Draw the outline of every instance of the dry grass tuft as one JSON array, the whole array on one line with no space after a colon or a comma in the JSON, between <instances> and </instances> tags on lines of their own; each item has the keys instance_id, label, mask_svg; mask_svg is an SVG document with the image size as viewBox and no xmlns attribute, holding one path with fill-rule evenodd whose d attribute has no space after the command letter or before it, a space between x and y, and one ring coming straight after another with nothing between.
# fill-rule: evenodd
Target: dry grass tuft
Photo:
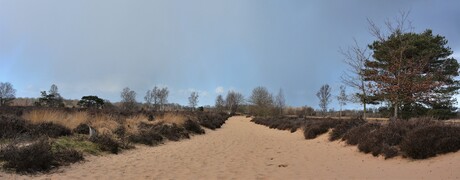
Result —
<instances>
[{"instance_id":1,"label":"dry grass tuft","mask_svg":"<svg viewBox=\"0 0 460 180\"><path fill-rule=\"evenodd\" d=\"M88 120L88 114L85 112L76 112L70 113L58 110L54 110L43 109L39 110L33 110L24 114L22 117L30 122L34 124L37 124L47 122L52 122L66 127L70 129L72 129L76 128L79 124L86 123Z\"/></svg>"},{"instance_id":2,"label":"dry grass tuft","mask_svg":"<svg viewBox=\"0 0 460 180\"><path fill-rule=\"evenodd\" d=\"M160 123L157 121L148 121L148 119L145 115L139 114L141 115L135 115L130 117L126 119L124 126L128 134L137 134L139 133L139 129L138 128L140 123L150 124L154 125Z\"/></svg>"},{"instance_id":3,"label":"dry grass tuft","mask_svg":"<svg viewBox=\"0 0 460 180\"><path fill-rule=\"evenodd\" d=\"M158 121L163 123L170 124L176 124L180 126L184 124L187 119L184 115L177 114L171 113L166 113L162 116L158 117Z\"/></svg>"},{"instance_id":4,"label":"dry grass tuft","mask_svg":"<svg viewBox=\"0 0 460 180\"><path fill-rule=\"evenodd\" d=\"M113 134L114 131L119 127L119 123L116 120L116 119L108 115L102 114L98 114L93 117L89 118L88 123L91 127L95 128L98 132L103 133Z\"/></svg>"}]
</instances>

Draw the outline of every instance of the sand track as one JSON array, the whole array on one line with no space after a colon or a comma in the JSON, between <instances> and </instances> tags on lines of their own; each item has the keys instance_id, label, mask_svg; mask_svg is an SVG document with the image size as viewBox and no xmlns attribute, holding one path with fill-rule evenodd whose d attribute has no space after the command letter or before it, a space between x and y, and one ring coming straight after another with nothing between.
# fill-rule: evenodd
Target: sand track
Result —
<instances>
[{"instance_id":1,"label":"sand track","mask_svg":"<svg viewBox=\"0 0 460 180\"><path fill-rule=\"evenodd\" d=\"M39 175L34 177L0 173L0 179L26 179L30 178L45 179L198 179L335 179L445 179L460 178L460 172L457 168L460 164L460 153L453 153L421 161L415 161L399 158L385 160L357 152L356 147L345 145L339 142L328 142L325 135L313 140L305 140L300 132L292 133L272 129L249 122L250 118L238 117L231 117L222 128L216 131L207 131L206 135L192 137L191 139L178 142L169 142L164 145L153 147L141 146L134 150L127 151L118 155L110 155L99 157L89 157L85 163L79 163L63 168L52 174Z\"/></svg>"}]
</instances>

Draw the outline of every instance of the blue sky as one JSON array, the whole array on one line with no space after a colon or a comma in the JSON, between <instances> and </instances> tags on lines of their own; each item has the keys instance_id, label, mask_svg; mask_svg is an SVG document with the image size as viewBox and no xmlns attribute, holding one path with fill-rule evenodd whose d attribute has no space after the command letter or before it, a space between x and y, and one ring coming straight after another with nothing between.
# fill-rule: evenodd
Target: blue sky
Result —
<instances>
[{"instance_id":1,"label":"blue sky","mask_svg":"<svg viewBox=\"0 0 460 180\"><path fill-rule=\"evenodd\" d=\"M199 91L199 105L212 105L217 95L232 90L240 91L247 97L255 86L265 86L275 94L282 87L289 105L296 106L308 105L317 108L318 101L315 95L322 84L330 84L336 94L341 84L340 77L346 67L342 62L343 57L338 51L340 47L345 48L353 44L354 37L363 47L375 40L368 31L367 17L383 26L384 19L397 17L399 11L410 11L410 18L417 33L429 28L447 38L456 58L460 58L460 1L345 1L227 0L197 0L193 1L163 0L148 1L102 0L63 1L59 0L0 0L0 82L11 82L16 89L18 97L38 97L41 90L48 90L51 84L56 84L64 98L78 99L85 95L96 95L112 101L120 101L119 94L124 87L129 87L137 92L137 100L141 102L146 91L156 85L170 88L169 101L186 105L190 91Z\"/></svg>"}]
</instances>

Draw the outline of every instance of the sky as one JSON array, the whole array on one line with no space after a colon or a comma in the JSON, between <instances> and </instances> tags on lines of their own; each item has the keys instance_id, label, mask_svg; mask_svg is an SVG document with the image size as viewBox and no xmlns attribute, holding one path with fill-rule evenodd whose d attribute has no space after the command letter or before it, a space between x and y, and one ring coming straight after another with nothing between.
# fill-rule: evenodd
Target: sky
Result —
<instances>
[{"instance_id":1,"label":"sky","mask_svg":"<svg viewBox=\"0 0 460 180\"><path fill-rule=\"evenodd\" d=\"M69 99L78 99L86 95L95 95L113 102L120 101L120 93L125 86L137 92L137 100L142 102L146 91L156 86L168 87L170 91L169 102L187 105L191 91L199 92L199 105L213 105L218 94L225 95L231 89L249 97L253 87L264 86L275 95L282 87L288 105L318 107L318 99L315 94L323 84L329 84L336 95L341 84L340 77L347 68L338 49L352 46L354 37L362 47L376 40L369 32L368 18L383 28L385 19L396 18L401 11L410 11L409 17L416 33L431 28L433 33L445 36L449 41L448 45L454 52L454 57L460 60L460 1L454 0L439 1L433 0L384 1L302 0L208 0L181 1L177 0L97 0L64 1L60 0L0 0L0 82L11 82L17 91L16 97L40 97L40 91L49 89L52 84L56 84L62 96ZM337 102L333 101L331 108L337 108ZM359 105L348 104L348 109ZM353 89L347 88L349 94Z\"/></svg>"}]
</instances>

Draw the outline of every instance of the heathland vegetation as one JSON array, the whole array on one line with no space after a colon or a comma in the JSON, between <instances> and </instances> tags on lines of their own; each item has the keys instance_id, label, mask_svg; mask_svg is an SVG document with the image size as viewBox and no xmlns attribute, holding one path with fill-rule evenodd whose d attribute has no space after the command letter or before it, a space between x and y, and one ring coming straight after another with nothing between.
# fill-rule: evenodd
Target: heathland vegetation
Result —
<instances>
[{"instance_id":1,"label":"heathland vegetation","mask_svg":"<svg viewBox=\"0 0 460 180\"><path fill-rule=\"evenodd\" d=\"M319 110L307 106L299 108L287 107L284 93L281 88L275 96L265 87L258 85L246 99L240 92L229 91L225 98L221 95L217 95L214 107L198 107L199 97L198 92L192 92L188 99L188 107L168 102L169 89L156 87L146 92L144 97L145 103L141 103L136 100L137 93L126 86L120 93L121 101L115 104L94 95L85 95L78 101L70 101L61 96L57 86L53 84L48 92L42 91L39 99L25 99L30 106L8 106L15 102L15 90L10 82L0 83L0 163L4 168L18 172L48 171L56 167L80 161L88 154L97 155L107 153L118 153L126 149L134 148L136 144L155 146L167 141L177 141L188 138L192 135L206 134L204 128L213 130L221 127L229 116L236 114L243 114L254 117L252 122L272 128L294 132L301 129L306 139L313 139L328 132L330 141L340 140L350 145L356 145L359 151L377 156L381 155L387 158L399 156L415 159L423 159L446 153L459 151L460 147L460 126L442 121L456 116L455 99L453 98L460 86L459 81L455 79L458 75L459 64L451 56L453 52L448 48L446 38L440 35L434 35L430 29L417 34L407 22L407 13L402 13L400 18L394 22L386 22L387 34L370 20L371 33L377 38L365 48L361 48L358 43L345 50L341 51L350 70L341 77L344 84L353 90L353 94L346 94L346 86L341 86L338 95L332 96L332 87L327 84L322 85L317 93ZM341 109L349 102L357 102L363 105L363 110L352 111ZM328 107L335 98L340 106L340 112L331 111ZM387 117L388 121L372 121L369 117ZM383 105L377 109L369 109L367 105L378 104Z\"/></svg>"},{"instance_id":2,"label":"heathland vegetation","mask_svg":"<svg viewBox=\"0 0 460 180\"><path fill-rule=\"evenodd\" d=\"M116 154L123 150L134 148L136 144L143 144L151 146L155 146L167 141L177 141L188 138L192 135L206 134L202 127L214 130L221 127L230 114L223 112L228 106L223 106L221 112L205 110L201 108L199 112L189 108L183 108L169 111L164 108L167 101L168 89L153 90L147 93L146 100L151 96L153 100L153 107L151 100L141 107L135 100L136 93L127 87L121 92L122 102L117 106L96 96L84 96L77 102L78 107L65 107L64 99L59 93L56 85L52 85L48 92L41 92L42 96L35 101L34 106L7 106L14 98L15 91L10 83L1 83L6 86L7 91L2 91L2 98L5 104L0 107L0 164L8 170L23 173L32 173L38 171L48 171L56 167L73 163L83 160L86 155L100 155L106 153ZM195 96L194 102L199 96Z\"/></svg>"}]
</instances>

